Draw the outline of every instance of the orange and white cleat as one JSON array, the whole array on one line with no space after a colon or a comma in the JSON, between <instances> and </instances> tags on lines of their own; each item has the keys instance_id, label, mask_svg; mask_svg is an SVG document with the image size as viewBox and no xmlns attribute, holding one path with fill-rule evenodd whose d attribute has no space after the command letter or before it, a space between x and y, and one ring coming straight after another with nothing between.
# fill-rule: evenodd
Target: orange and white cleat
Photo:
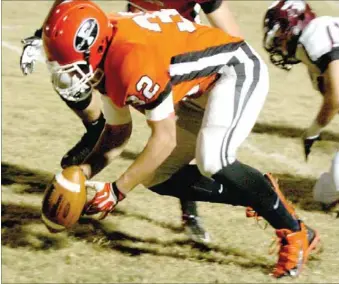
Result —
<instances>
[{"instance_id":1,"label":"orange and white cleat","mask_svg":"<svg viewBox=\"0 0 339 284\"><path fill-rule=\"evenodd\" d=\"M278 238L280 247L278 255L279 255L278 261L273 271L273 276L277 278L288 276L297 277L301 272L306 262L311 251L316 248L320 240L320 238L317 232L307 226L302 222L300 222L301 231L293 232L287 229L282 229L276 230L276 234Z\"/></svg>"}]
</instances>

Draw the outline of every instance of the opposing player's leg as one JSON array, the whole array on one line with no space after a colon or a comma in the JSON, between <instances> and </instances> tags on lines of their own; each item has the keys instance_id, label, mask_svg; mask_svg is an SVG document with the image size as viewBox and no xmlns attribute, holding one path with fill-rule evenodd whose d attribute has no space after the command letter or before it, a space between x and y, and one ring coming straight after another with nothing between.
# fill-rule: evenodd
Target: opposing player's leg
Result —
<instances>
[{"instance_id":1,"label":"opposing player's leg","mask_svg":"<svg viewBox=\"0 0 339 284\"><path fill-rule=\"evenodd\" d=\"M61 97L65 102L69 108L73 110L77 116L81 119L86 129L85 133L76 145L71 148L62 158L61 163L62 168L64 168L73 165L77 165L81 164L93 149L104 127L105 123L105 119L101 110L101 101L100 97L98 93L86 93L82 97L75 101L71 100Z\"/></svg>"},{"instance_id":2,"label":"opposing player's leg","mask_svg":"<svg viewBox=\"0 0 339 284\"><path fill-rule=\"evenodd\" d=\"M263 106L268 90L268 72L265 64L249 46L245 45L235 55L239 63L231 67L224 69L224 73L217 84L210 93L201 129L198 137L196 157L199 170L206 176L211 177L230 191L237 191L232 194L242 200L234 200L237 204L246 203L267 220L276 230L277 236L281 239L279 257L274 273L277 278L286 275L298 276L307 258L310 250L314 248L319 238L316 232L303 224L290 209L276 190L272 190L272 182L256 169L237 160L236 155L237 149L250 133Z\"/></svg>"}]
</instances>

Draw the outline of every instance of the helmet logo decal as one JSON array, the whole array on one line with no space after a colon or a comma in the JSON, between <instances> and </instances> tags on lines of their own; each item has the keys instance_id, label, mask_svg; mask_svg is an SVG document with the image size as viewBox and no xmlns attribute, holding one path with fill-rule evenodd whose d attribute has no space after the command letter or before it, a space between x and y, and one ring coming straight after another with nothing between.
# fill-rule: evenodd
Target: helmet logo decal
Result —
<instances>
[{"instance_id":1,"label":"helmet logo decal","mask_svg":"<svg viewBox=\"0 0 339 284\"><path fill-rule=\"evenodd\" d=\"M74 42L74 46L75 50L79 52L83 52L89 49L94 43L99 33L99 27L97 22L95 19L91 18L92 19L87 19L83 21L78 30L75 36Z\"/></svg>"}]
</instances>

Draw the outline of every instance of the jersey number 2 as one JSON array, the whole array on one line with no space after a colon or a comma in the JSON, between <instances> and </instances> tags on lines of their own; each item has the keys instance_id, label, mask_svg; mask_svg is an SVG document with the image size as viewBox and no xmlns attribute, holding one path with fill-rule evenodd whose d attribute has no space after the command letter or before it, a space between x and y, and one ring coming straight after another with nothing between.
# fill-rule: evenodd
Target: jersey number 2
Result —
<instances>
[{"instance_id":1,"label":"jersey number 2","mask_svg":"<svg viewBox=\"0 0 339 284\"><path fill-rule=\"evenodd\" d=\"M181 16L176 10L172 9L169 9L165 10L158 11L151 13L147 13L135 16L133 19L138 25L149 30L157 32L161 32L162 31L161 26L157 23L151 22L148 20L158 18L163 23L171 23L176 22L179 31L186 32L192 32L196 29L193 23L186 19ZM179 16L180 21L174 21L172 17L174 16Z\"/></svg>"},{"instance_id":2,"label":"jersey number 2","mask_svg":"<svg viewBox=\"0 0 339 284\"><path fill-rule=\"evenodd\" d=\"M143 95L147 98L150 99L159 91L160 87L158 84L154 84L151 78L147 76L142 76L138 82L136 86L137 91L142 91Z\"/></svg>"}]
</instances>

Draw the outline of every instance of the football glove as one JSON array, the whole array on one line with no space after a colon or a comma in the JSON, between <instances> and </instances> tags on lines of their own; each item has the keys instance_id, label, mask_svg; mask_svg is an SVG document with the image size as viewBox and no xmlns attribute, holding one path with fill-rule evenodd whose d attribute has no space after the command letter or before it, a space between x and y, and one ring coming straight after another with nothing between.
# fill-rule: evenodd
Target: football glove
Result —
<instances>
[{"instance_id":1,"label":"football glove","mask_svg":"<svg viewBox=\"0 0 339 284\"><path fill-rule=\"evenodd\" d=\"M33 72L36 60L38 59L42 52L42 38L41 40L42 29L40 29L35 32L34 36L29 37L22 40L21 43L23 44L23 48L22 53L20 59L20 66L21 70L24 75L27 75Z\"/></svg>"},{"instance_id":2,"label":"football glove","mask_svg":"<svg viewBox=\"0 0 339 284\"><path fill-rule=\"evenodd\" d=\"M91 215L99 213L103 213L99 216L99 220L104 219L108 214L114 210L118 203L118 202L124 200L125 196L117 187L115 182L113 183L108 183L92 181L86 181L86 187L93 188L96 192L94 198L87 203L84 210L84 214Z\"/></svg>"}]
</instances>

